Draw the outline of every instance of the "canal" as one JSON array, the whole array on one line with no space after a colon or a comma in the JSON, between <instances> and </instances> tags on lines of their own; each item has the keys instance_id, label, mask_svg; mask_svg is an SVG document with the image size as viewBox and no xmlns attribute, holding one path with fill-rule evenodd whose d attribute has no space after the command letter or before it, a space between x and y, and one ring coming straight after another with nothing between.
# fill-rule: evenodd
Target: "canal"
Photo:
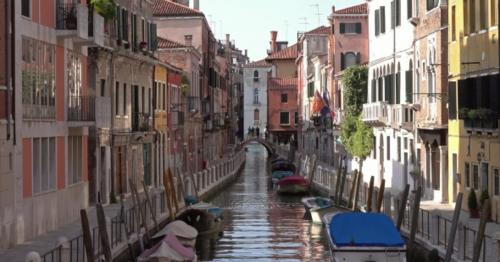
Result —
<instances>
[{"instance_id":1,"label":"canal","mask_svg":"<svg viewBox=\"0 0 500 262\"><path fill-rule=\"evenodd\" d=\"M249 144L246 159L246 164L239 177L234 183L213 198L212 203L225 209L225 227L223 237L217 240L200 240L198 244L199 260L224 261L325 261L329 259L326 236L321 225L314 225L309 221L303 219L304 209L300 201L301 196L288 196L278 195L272 188L267 171L268 162L267 153L264 147L258 144Z\"/></svg>"}]
</instances>

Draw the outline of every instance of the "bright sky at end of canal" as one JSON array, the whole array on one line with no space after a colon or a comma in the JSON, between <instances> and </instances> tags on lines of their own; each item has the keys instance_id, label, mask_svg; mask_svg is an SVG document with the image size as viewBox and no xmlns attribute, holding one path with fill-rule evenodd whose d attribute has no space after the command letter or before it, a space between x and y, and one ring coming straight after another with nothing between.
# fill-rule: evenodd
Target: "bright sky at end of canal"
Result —
<instances>
[{"instance_id":1,"label":"bright sky at end of canal","mask_svg":"<svg viewBox=\"0 0 500 262\"><path fill-rule=\"evenodd\" d=\"M269 47L270 31L274 30L278 31L278 41L288 41L290 46L296 42L298 30L301 32L313 29L321 25L328 25L327 17L331 12L332 4L337 10L346 7L362 3L365 0L200 0L200 8L204 13L217 39L225 39L225 34L229 33L239 49L243 50L248 48L248 54L251 61L260 60L267 56L266 51Z\"/></svg>"}]
</instances>

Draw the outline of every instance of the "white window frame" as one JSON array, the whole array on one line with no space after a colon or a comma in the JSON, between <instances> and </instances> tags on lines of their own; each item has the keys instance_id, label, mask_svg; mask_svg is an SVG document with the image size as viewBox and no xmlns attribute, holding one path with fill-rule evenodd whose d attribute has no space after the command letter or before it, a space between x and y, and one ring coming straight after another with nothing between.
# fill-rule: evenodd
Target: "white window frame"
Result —
<instances>
[{"instance_id":1,"label":"white window frame","mask_svg":"<svg viewBox=\"0 0 500 262\"><path fill-rule=\"evenodd\" d=\"M57 152L56 137L44 137L42 138L32 138L32 191L33 195L37 195L55 191L57 187ZM42 169L43 163L43 155L46 155L47 179L46 189L44 189L42 184L43 176ZM46 151L48 152L43 153L43 142L47 143ZM38 141L39 144L38 153L35 152L35 145ZM51 147L51 143L53 146L53 153ZM38 163L36 163L36 158L38 158Z\"/></svg>"}]
</instances>

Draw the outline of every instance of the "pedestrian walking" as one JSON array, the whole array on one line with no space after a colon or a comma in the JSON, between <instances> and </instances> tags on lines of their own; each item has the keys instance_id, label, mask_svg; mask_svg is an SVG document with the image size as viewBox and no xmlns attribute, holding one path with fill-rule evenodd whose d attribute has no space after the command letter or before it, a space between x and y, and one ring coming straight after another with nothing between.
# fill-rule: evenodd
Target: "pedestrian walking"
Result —
<instances>
[{"instance_id":1,"label":"pedestrian walking","mask_svg":"<svg viewBox=\"0 0 500 262\"><path fill-rule=\"evenodd\" d=\"M260 131L259 127L256 127L256 136L259 137L260 135Z\"/></svg>"}]
</instances>

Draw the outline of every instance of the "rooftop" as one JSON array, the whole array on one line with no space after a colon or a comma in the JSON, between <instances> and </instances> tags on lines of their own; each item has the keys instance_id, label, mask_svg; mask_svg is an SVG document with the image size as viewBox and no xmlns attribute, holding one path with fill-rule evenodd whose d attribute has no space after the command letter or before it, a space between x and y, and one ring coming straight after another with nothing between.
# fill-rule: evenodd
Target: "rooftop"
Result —
<instances>
[{"instance_id":1,"label":"rooftop","mask_svg":"<svg viewBox=\"0 0 500 262\"><path fill-rule=\"evenodd\" d=\"M326 35L330 33L331 29L331 27L330 26L326 27L327 26L321 26L305 33L306 34L326 34Z\"/></svg>"},{"instance_id":2,"label":"rooftop","mask_svg":"<svg viewBox=\"0 0 500 262\"><path fill-rule=\"evenodd\" d=\"M290 59L296 59L298 56L298 51L297 44L295 44L291 46L279 51L272 54L268 56L265 60L271 60Z\"/></svg>"},{"instance_id":3,"label":"rooftop","mask_svg":"<svg viewBox=\"0 0 500 262\"><path fill-rule=\"evenodd\" d=\"M298 79L296 78L269 78L268 83L268 88L295 88L297 87Z\"/></svg>"},{"instance_id":4,"label":"rooftop","mask_svg":"<svg viewBox=\"0 0 500 262\"><path fill-rule=\"evenodd\" d=\"M166 0L154 0L153 5L153 15L156 16L168 17L185 16L199 16L204 17L204 15L201 11L173 2Z\"/></svg>"},{"instance_id":5,"label":"rooftop","mask_svg":"<svg viewBox=\"0 0 500 262\"><path fill-rule=\"evenodd\" d=\"M157 37L158 45L158 49L162 49L179 48L185 48L186 46L177 42L167 39L159 37Z\"/></svg>"},{"instance_id":6,"label":"rooftop","mask_svg":"<svg viewBox=\"0 0 500 262\"><path fill-rule=\"evenodd\" d=\"M363 3L358 5L348 7L343 9L336 10L335 13L336 14L368 14L368 10L367 3Z\"/></svg>"},{"instance_id":7,"label":"rooftop","mask_svg":"<svg viewBox=\"0 0 500 262\"><path fill-rule=\"evenodd\" d=\"M266 67L270 67L272 65L268 63L264 60L266 59L262 59L262 60L255 61L247 64L243 67L248 68Z\"/></svg>"}]
</instances>

